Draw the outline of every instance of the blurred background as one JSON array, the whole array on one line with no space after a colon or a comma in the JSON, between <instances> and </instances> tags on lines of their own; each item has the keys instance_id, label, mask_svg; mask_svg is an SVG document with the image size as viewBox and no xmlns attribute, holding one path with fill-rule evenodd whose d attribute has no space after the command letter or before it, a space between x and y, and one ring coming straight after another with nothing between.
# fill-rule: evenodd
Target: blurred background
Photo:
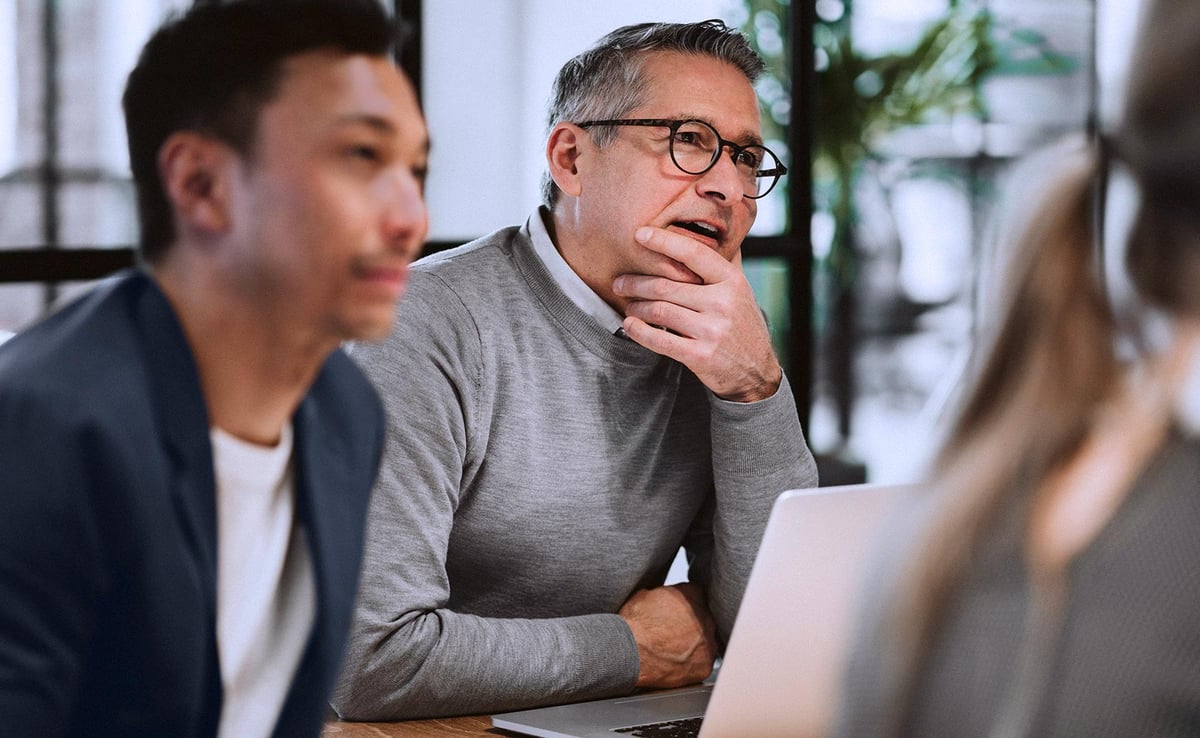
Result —
<instances>
[{"instance_id":1,"label":"blurred background","mask_svg":"<svg viewBox=\"0 0 1200 738\"><path fill-rule=\"evenodd\" d=\"M1021 158L1068 134L1092 134L1110 124L1120 100L1126 62L1141 3L1136 0L629 0L382 0L411 26L400 61L417 82L434 140L427 194L432 220L428 252L447 248L526 219L539 203L548 87L561 64L617 25L653 20L677 21L721 18L747 33L770 67L758 86L767 143L792 171L760 205L758 221L744 247L746 270L772 326L773 338L797 395L802 422L821 463L822 483L909 481L919 474L967 365L986 297L980 293L993 265L1000 206L1023 187ZM187 7L190 0L0 0L0 332L17 331L111 271L135 263L136 222L119 101L125 78L149 32L167 13Z\"/></svg>"}]
</instances>

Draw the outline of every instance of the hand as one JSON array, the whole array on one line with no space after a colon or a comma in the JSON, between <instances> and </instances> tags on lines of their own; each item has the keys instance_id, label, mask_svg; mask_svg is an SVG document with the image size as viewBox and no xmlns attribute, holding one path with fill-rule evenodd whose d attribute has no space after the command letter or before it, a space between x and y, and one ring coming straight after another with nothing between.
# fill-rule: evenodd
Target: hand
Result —
<instances>
[{"instance_id":1,"label":"hand","mask_svg":"<svg viewBox=\"0 0 1200 738\"><path fill-rule=\"evenodd\" d=\"M666 688L698 683L711 674L717 651L715 624L704 602L703 590L690 582L634 592L618 612L628 623L638 647L640 667L637 683L638 688Z\"/></svg>"},{"instance_id":2,"label":"hand","mask_svg":"<svg viewBox=\"0 0 1200 738\"><path fill-rule=\"evenodd\" d=\"M628 299L623 327L631 339L650 350L674 359L688 367L715 395L727 400L747 403L773 396L782 379L782 371L770 341L769 331L741 267L740 250L730 262L711 248L691 238L660 228L644 227L637 230L636 238L647 248L677 261L700 278L701 285L654 275L621 274L613 282L614 293Z\"/></svg>"}]
</instances>

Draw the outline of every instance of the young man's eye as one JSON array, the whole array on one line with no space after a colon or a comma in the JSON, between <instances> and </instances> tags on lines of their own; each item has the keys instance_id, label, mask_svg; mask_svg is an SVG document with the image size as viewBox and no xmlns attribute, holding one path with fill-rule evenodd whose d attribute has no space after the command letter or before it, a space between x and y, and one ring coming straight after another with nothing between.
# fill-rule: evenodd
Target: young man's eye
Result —
<instances>
[{"instance_id":1,"label":"young man's eye","mask_svg":"<svg viewBox=\"0 0 1200 738\"><path fill-rule=\"evenodd\" d=\"M347 151L348 155L354 158L372 162L376 162L380 160L380 153L378 149L372 146L366 145L356 145L350 147Z\"/></svg>"}]
</instances>

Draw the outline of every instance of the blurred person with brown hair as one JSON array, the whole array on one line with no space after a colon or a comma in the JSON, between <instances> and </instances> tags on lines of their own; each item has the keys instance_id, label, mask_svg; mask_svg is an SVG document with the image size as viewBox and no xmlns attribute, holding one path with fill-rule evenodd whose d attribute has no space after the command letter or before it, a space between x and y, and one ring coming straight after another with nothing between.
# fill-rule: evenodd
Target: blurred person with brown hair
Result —
<instances>
[{"instance_id":1,"label":"blurred person with brown hair","mask_svg":"<svg viewBox=\"0 0 1200 738\"><path fill-rule=\"evenodd\" d=\"M839 727L840 735L1105 736L1200 734L1200 388L1200 97L1193 77L1200 54L1200 3L1166 0L1149 6L1133 64L1122 123L1101 146L1075 146L1054 186L1030 219L1003 285L1002 307L978 372L933 466L932 477L904 527L909 556L893 556L869 583L859 636L848 666ZM1125 242L1124 271L1140 304L1130 319L1114 307L1098 255L1095 200L1110 163L1137 185L1139 203Z\"/></svg>"}]
</instances>

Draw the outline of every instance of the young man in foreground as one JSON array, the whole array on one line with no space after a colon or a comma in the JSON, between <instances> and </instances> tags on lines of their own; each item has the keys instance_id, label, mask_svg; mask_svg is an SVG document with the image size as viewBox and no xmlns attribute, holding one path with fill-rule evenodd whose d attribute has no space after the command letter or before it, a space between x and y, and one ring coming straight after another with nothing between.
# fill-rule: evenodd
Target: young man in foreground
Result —
<instances>
[{"instance_id":1,"label":"young man in foreground","mask_svg":"<svg viewBox=\"0 0 1200 738\"><path fill-rule=\"evenodd\" d=\"M124 102L139 209L144 269L131 270L10 340L0 351L0 730L21 735L317 736L327 709L326 698L341 662L359 570L365 510L383 444L383 415L377 395L338 345L348 339L378 339L388 333L409 265L426 233L422 183L428 143L412 88L390 59L392 26L375 0L247 0L198 6L151 37L128 81Z\"/></svg>"}]
</instances>

